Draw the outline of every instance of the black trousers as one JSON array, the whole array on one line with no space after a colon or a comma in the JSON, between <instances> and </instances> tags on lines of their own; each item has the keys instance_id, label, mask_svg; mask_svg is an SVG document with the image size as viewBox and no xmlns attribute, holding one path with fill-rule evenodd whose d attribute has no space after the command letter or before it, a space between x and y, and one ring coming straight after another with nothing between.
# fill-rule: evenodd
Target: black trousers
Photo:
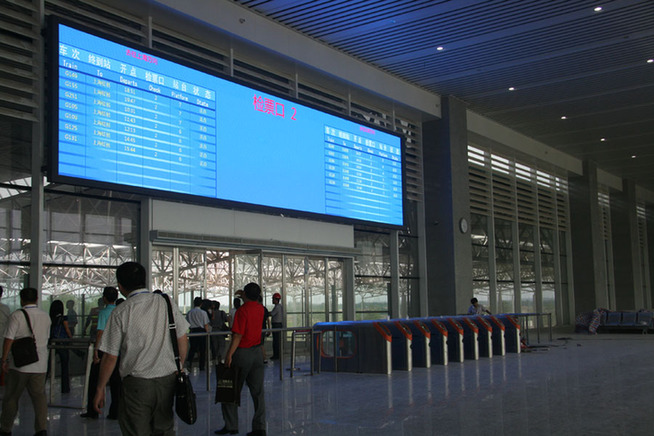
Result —
<instances>
[{"instance_id":1,"label":"black trousers","mask_svg":"<svg viewBox=\"0 0 654 436\"><path fill-rule=\"evenodd\" d=\"M280 356L281 334L281 332L273 332L273 358L278 359ZM283 327L283 323L272 322L272 328L281 328Z\"/></svg>"},{"instance_id":2,"label":"black trousers","mask_svg":"<svg viewBox=\"0 0 654 436\"><path fill-rule=\"evenodd\" d=\"M195 337L190 337L190 347L188 355L188 364L189 368L192 367L193 358L197 352L199 356L199 367L201 371L205 368L206 358L206 337L202 336ZM206 330L201 327L199 328L191 328L190 331L192 333L206 333Z\"/></svg>"},{"instance_id":3,"label":"black trousers","mask_svg":"<svg viewBox=\"0 0 654 436\"><path fill-rule=\"evenodd\" d=\"M110 378L109 383L111 398L111 404L109 410L108 416L117 417L118 415L121 391L121 380L119 372L119 360L117 360L115 368ZM97 364L93 363L91 367L89 378L88 390L87 413L94 415L96 413L93 404L98 382L100 369L100 363ZM104 353L100 352L98 353L101 359Z\"/></svg>"}]
</instances>

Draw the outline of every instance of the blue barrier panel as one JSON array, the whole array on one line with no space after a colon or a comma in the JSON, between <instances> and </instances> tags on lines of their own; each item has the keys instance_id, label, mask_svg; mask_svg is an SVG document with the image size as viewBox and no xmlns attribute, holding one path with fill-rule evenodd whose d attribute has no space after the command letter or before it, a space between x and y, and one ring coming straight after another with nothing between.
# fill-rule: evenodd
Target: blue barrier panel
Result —
<instances>
[{"instance_id":1,"label":"blue barrier panel","mask_svg":"<svg viewBox=\"0 0 654 436\"><path fill-rule=\"evenodd\" d=\"M316 359L320 359L321 371L373 373L391 374L391 335L387 330L370 322L362 322L346 321L343 322L318 323L314 325L314 330L323 332L314 336L314 355Z\"/></svg>"}]
</instances>

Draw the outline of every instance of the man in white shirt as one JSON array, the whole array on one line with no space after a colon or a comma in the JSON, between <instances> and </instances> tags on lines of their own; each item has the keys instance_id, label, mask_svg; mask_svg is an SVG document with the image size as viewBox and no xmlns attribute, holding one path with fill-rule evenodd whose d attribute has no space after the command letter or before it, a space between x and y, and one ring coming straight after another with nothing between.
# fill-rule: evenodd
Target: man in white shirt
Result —
<instances>
[{"instance_id":1,"label":"man in white shirt","mask_svg":"<svg viewBox=\"0 0 654 436\"><path fill-rule=\"evenodd\" d=\"M272 299L274 306L273 310L271 312L271 323L273 329L283 327L283 307L281 303L281 293L273 293ZM281 332L273 332L273 355L271 358L272 360L276 360L280 358L281 337Z\"/></svg>"},{"instance_id":2,"label":"man in white shirt","mask_svg":"<svg viewBox=\"0 0 654 436\"><path fill-rule=\"evenodd\" d=\"M47 435L47 398L45 392L45 382L47 367L48 352L47 348L51 322L49 315L37 307L38 291L34 288L25 288L20 291L21 308L26 311L36 341L38 361L18 368L14 364L13 359L9 359L11 347L16 339L31 336L30 329L24 314L21 310L16 310L10 317L4 337L2 356L2 372L8 372L0 419L0 436L10 435L17 412L19 400L25 388L27 388L34 408L35 418L35 436L42 436Z\"/></svg>"},{"instance_id":3,"label":"man in white shirt","mask_svg":"<svg viewBox=\"0 0 654 436\"><path fill-rule=\"evenodd\" d=\"M206 333L210 331L210 320L206 311L201 308L203 300L200 296L194 299L194 308L188 312L186 318L190 326L190 333ZM199 354L199 366L200 370L204 370L206 361L206 336L192 336L190 339L190 348L188 356L188 362L189 368L192 368L193 358L196 352Z\"/></svg>"},{"instance_id":4,"label":"man in white shirt","mask_svg":"<svg viewBox=\"0 0 654 436\"><path fill-rule=\"evenodd\" d=\"M486 306L484 306L479 303L477 298L472 298L471 301L471 305L468 310L468 314L470 315L474 315L491 314L491 312L484 307Z\"/></svg>"},{"instance_id":5,"label":"man in white shirt","mask_svg":"<svg viewBox=\"0 0 654 436\"><path fill-rule=\"evenodd\" d=\"M158 435L169 436L175 434L173 409L175 389L175 374L177 370L172 343L168 327L168 310L165 296L150 292L146 287L146 272L143 266L135 262L126 262L118 267L116 274L119 290L126 297L126 301L116 307L110 315L100 340L99 349L103 354L100 365L100 373L94 401L94 409L100 413L105 403L105 388L120 356L119 370L122 381L118 420L123 435ZM174 302L171 301L181 365L183 365L188 348L187 328L188 324Z\"/></svg>"}]
</instances>

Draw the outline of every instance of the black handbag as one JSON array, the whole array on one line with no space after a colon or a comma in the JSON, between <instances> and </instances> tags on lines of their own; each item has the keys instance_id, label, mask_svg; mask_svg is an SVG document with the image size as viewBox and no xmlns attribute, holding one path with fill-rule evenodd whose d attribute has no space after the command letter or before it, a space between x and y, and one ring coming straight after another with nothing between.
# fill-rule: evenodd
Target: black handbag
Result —
<instances>
[{"instance_id":1,"label":"black handbag","mask_svg":"<svg viewBox=\"0 0 654 436\"><path fill-rule=\"evenodd\" d=\"M31 336L29 336L14 340L11 347L14 365L17 367L22 367L36 362L39 360L34 333L27 313L24 309L20 309L24 315L31 334Z\"/></svg>"},{"instance_id":2,"label":"black handbag","mask_svg":"<svg viewBox=\"0 0 654 436\"><path fill-rule=\"evenodd\" d=\"M216 364L216 374L217 382L215 399L215 403L233 403L240 407L240 390L238 385L239 367L233 365L229 367L222 363Z\"/></svg>"},{"instance_id":3,"label":"black handbag","mask_svg":"<svg viewBox=\"0 0 654 436\"><path fill-rule=\"evenodd\" d=\"M180 363L179 350L177 341L176 328L172 307L168 295L162 294L166 301L168 309L168 328L170 333L177 369L175 391L175 411L179 418L184 422L191 425L195 423L197 419L196 397L191 382L186 373L183 372Z\"/></svg>"}]
</instances>

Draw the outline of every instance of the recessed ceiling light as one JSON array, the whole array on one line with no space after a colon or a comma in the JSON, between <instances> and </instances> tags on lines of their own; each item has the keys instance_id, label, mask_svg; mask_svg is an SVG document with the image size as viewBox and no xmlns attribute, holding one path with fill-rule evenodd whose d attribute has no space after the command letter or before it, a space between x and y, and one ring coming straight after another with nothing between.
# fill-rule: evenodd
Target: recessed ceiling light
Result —
<instances>
[{"instance_id":1,"label":"recessed ceiling light","mask_svg":"<svg viewBox=\"0 0 654 436\"><path fill-rule=\"evenodd\" d=\"M561 120L566 120L567 118L567 116L561 116Z\"/></svg>"},{"instance_id":2,"label":"recessed ceiling light","mask_svg":"<svg viewBox=\"0 0 654 436\"><path fill-rule=\"evenodd\" d=\"M638 156L635 155L632 155L631 158L634 159Z\"/></svg>"},{"instance_id":3,"label":"recessed ceiling light","mask_svg":"<svg viewBox=\"0 0 654 436\"><path fill-rule=\"evenodd\" d=\"M514 91L517 89L514 87L509 87L508 90L510 91Z\"/></svg>"},{"instance_id":4,"label":"recessed ceiling light","mask_svg":"<svg viewBox=\"0 0 654 436\"><path fill-rule=\"evenodd\" d=\"M600 140L601 142L605 142L606 140L606 138L601 138Z\"/></svg>"},{"instance_id":5,"label":"recessed ceiling light","mask_svg":"<svg viewBox=\"0 0 654 436\"><path fill-rule=\"evenodd\" d=\"M654 63L654 59L649 59L648 58L647 63Z\"/></svg>"},{"instance_id":6,"label":"recessed ceiling light","mask_svg":"<svg viewBox=\"0 0 654 436\"><path fill-rule=\"evenodd\" d=\"M600 6L596 7L594 9L595 12L599 12L603 10L604 9Z\"/></svg>"},{"instance_id":7,"label":"recessed ceiling light","mask_svg":"<svg viewBox=\"0 0 654 436\"><path fill-rule=\"evenodd\" d=\"M437 51L443 51L444 49L444 47L442 46L438 46L437 49Z\"/></svg>"}]
</instances>

